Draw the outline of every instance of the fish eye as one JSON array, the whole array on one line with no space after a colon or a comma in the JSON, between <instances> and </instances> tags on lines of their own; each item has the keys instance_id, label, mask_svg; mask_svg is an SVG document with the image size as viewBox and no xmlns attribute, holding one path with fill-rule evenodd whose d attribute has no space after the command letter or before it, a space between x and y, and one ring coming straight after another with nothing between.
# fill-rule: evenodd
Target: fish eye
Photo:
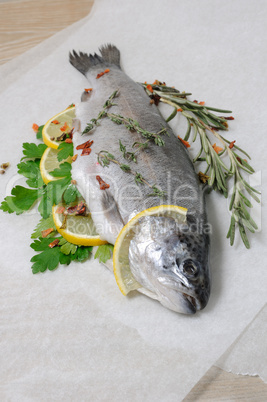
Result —
<instances>
[{"instance_id":1,"label":"fish eye","mask_svg":"<svg viewBox=\"0 0 267 402\"><path fill-rule=\"evenodd\" d=\"M196 264L195 264L193 260L189 259L187 261L186 259L183 263L182 269L184 273L188 276L196 276L198 272L198 268Z\"/></svg>"}]
</instances>

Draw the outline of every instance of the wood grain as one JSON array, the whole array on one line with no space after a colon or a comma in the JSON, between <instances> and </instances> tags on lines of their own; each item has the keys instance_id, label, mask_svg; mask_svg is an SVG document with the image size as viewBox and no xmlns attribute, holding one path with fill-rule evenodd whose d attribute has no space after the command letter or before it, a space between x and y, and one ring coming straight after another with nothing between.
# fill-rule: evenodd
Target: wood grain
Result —
<instances>
[{"instance_id":1,"label":"wood grain","mask_svg":"<svg viewBox=\"0 0 267 402\"><path fill-rule=\"evenodd\" d=\"M20 0L6 1L0 0L0 64L3 64L26 51L64 28L86 16L90 11L93 4L93 0ZM190 402L197 401L201 402L208 401L242 401L263 402L267 401L267 386L259 377L240 376L225 372L214 365L196 385L184 400L184 402Z\"/></svg>"},{"instance_id":2,"label":"wood grain","mask_svg":"<svg viewBox=\"0 0 267 402\"><path fill-rule=\"evenodd\" d=\"M0 3L0 65L21 54L64 28L88 15L93 5L93 0L52 0L17 0L19 1L5 2Z\"/></svg>"}]
</instances>

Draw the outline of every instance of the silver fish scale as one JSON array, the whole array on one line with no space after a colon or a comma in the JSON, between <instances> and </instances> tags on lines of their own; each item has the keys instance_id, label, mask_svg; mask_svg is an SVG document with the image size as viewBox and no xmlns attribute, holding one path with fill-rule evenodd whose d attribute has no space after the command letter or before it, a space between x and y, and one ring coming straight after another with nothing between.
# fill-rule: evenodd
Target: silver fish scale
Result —
<instances>
[{"instance_id":1,"label":"silver fish scale","mask_svg":"<svg viewBox=\"0 0 267 402\"><path fill-rule=\"evenodd\" d=\"M101 56L73 52L70 56L70 62L87 77L93 90L89 93L83 92L81 102L76 103L77 128L73 138L74 148L90 139L94 141L90 155L82 156L81 151L77 151L78 157L72 165L72 177L76 180L78 189L85 199L90 210L97 231L103 239L114 244L122 227L137 213L148 208L164 204L176 205L187 208L187 225L177 225L174 220L166 217L149 217L139 220L139 230L131 239L128 252L130 270L141 286L140 291L157 300L164 306L172 310L187 314L192 314L206 306L210 292L210 276L208 260L209 236L205 231L207 222L205 210L204 195L186 148L176 137L161 115L158 109L150 100L143 88L128 77L119 67L119 51L115 46L107 45L100 49ZM133 143L147 141L139 133L129 131L124 125L118 125L106 117L100 120L99 125L87 135L81 134L87 124L99 114L107 100L118 89L118 97L112 101L117 104L110 107L108 111L137 121L142 128L150 132L158 133L164 126L169 132L163 138L166 144L160 148L151 140L147 149L140 150L137 154L137 164L124 159L120 150L119 141L131 152ZM97 153L108 151L120 163L130 165L131 169L141 174L150 185L135 183L133 174L122 171L118 165L111 162L107 168L99 165ZM165 193L166 197L150 196L153 185ZM109 185L108 189L102 190L96 177L98 175ZM108 68L109 72L96 79L97 75Z\"/></svg>"},{"instance_id":2,"label":"silver fish scale","mask_svg":"<svg viewBox=\"0 0 267 402\"><path fill-rule=\"evenodd\" d=\"M76 105L77 116L81 121L81 129L83 130L90 119L96 117L107 99L115 90L119 90L119 96L113 100L117 105L110 108L109 112L114 113L137 120L142 128L156 133L167 126L169 135L164 135L165 146L159 147L150 140L148 149L139 151L137 155L137 164L125 160L119 149L119 139L125 145L128 151L133 151L132 145L135 141L144 142L145 138L135 132L131 132L122 125L118 125L107 118L102 119L93 134L74 136L74 147L89 139L94 139L91 155L78 158L75 163L75 167L84 169L84 162L87 166L87 171L101 175L116 178L116 189L111 185L109 190L117 202L124 223L134 210L138 211L164 203L179 205L187 208L193 212L198 212L201 205L202 192L195 172L184 145L175 137L171 129L165 122L155 105L151 105L149 98L141 86L133 81L120 70L111 67L109 73L97 80L94 78L99 70L95 69L91 70L88 77L93 87L92 96L88 96L87 101ZM133 175L123 172L118 166L111 163L108 168L96 168L96 154L102 150L107 150L120 162L130 165L132 169L141 174L151 185L155 185L167 194L166 200L162 200L157 197L146 197L153 191L148 186L135 184ZM83 113L86 105L87 114ZM123 194L127 190L127 196Z\"/></svg>"}]
</instances>

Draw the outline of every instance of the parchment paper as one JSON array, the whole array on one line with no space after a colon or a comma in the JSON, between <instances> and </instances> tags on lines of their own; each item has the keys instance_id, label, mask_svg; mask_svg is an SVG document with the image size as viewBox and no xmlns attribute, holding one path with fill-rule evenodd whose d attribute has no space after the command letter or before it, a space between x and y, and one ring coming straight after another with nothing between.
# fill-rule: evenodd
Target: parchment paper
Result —
<instances>
[{"instance_id":1,"label":"parchment paper","mask_svg":"<svg viewBox=\"0 0 267 402\"><path fill-rule=\"evenodd\" d=\"M266 241L265 233L260 232L251 239L252 250L246 251L238 239L234 248L230 248L225 237L230 219L227 215L227 202L215 193L207 199L209 219L213 227L211 255L213 286L210 303L204 311L193 317L182 316L169 311L139 293L126 298L121 295L110 272L96 261L62 267L55 271L33 276L30 270L30 234L39 217L33 212L20 216L1 214L1 224L5 231L1 244L1 351L2 355L1 390L3 400L110 400L111 395L116 400L181 400L201 377L246 327L266 301L266 268L263 257ZM47 57L1 94L1 130L5 138L0 151L1 160L11 162L11 166L0 182L1 195L6 196L17 182L16 165L21 156L21 142L35 139L30 127L34 121L40 124L78 98L87 81L67 63L67 53L72 48L93 52L104 42L114 42L121 49L123 69L134 79L139 81L161 79L181 90L193 91L193 99L204 100L209 104L232 109L236 118L228 135L246 149L250 149L256 171L266 173L263 168L265 139L264 124L266 105L263 90L266 83L265 29L266 3L242 1L165 2L125 2L121 8L117 1L101 1L96 2L93 18ZM259 224L265 219L265 210L256 209L256 218ZM261 174L256 174L255 179L260 183Z\"/></svg>"},{"instance_id":2,"label":"parchment paper","mask_svg":"<svg viewBox=\"0 0 267 402\"><path fill-rule=\"evenodd\" d=\"M266 304L257 315L250 325L246 329L216 363L217 366L222 369L235 374L258 376L267 384L267 343L266 339L267 327L267 304Z\"/></svg>"}]
</instances>

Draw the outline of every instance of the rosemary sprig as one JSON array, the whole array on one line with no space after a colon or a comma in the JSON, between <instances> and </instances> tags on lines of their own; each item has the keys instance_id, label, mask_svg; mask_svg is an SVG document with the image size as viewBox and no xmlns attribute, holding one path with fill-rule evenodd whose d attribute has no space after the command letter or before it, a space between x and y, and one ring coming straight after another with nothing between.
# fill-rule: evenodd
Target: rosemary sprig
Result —
<instances>
[{"instance_id":1,"label":"rosemary sprig","mask_svg":"<svg viewBox=\"0 0 267 402\"><path fill-rule=\"evenodd\" d=\"M228 197L228 180L234 177L234 187L230 202L229 209L232 213L230 225L227 236L230 240L230 244L233 245L235 236L235 230L238 227L242 240L248 249L250 246L246 232L246 228L253 233L257 230L257 226L250 214L248 209L253 206L245 194L250 196L257 202L261 202L256 195L261 193L249 185L242 175L242 171L251 174L255 171L246 160L240 156L240 153L245 155L250 160L250 156L233 142L229 141L219 134L218 130L228 130L228 120L233 120L233 116L227 117L218 116L211 112L228 113L233 113L228 110L223 110L207 106L203 102L191 101L186 98L190 93L181 92L157 81L153 84L142 84L150 98L156 103L161 102L168 104L174 108L172 112L166 121L171 121L179 111L187 120L187 129L183 139L187 142L191 135L194 143L198 137L200 140L200 147L192 162L206 162L207 167L204 173L199 172L200 180L208 183L211 188L220 192L226 197ZM222 146L222 148L212 144L207 132L215 136ZM230 167L227 167L221 158L222 154L227 154L230 162Z\"/></svg>"},{"instance_id":2,"label":"rosemary sprig","mask_svg":"<svg viewBox=\"0 0 267 402\"><path fill-rule=\"evenodd\" d=\"M148 194L148 196L156 196L162 198L164 198L166 194L165 192L160 190L155 184L151 185L139 172L132 170L130 166L119 162L115 157L115 156L105 150L101 150L97 155L98 155L98 163L103 167L107 167L112 163L116 164L125 172L134 175L135 183L138 184L144 184L151 188L152 189L152 193Z\"/></svg>"}]
</instances>

